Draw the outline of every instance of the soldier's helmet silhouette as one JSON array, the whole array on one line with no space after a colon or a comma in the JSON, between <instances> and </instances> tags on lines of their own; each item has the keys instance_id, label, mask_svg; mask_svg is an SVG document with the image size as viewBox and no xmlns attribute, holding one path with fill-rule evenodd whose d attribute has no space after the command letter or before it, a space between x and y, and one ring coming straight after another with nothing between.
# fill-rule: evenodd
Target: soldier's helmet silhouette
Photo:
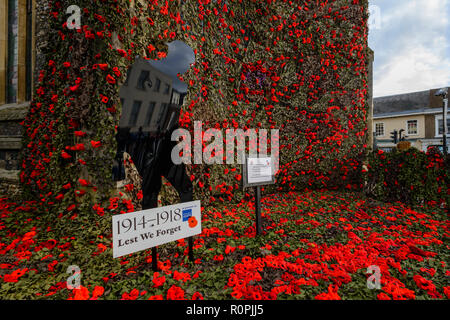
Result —
<instances>
[{"instance_id":1,"label":"soldier's helmet silhouette","mask_svg":"<svg viewBox=\"0 0 450 320\"><path fill-rule=\"evenodd\" d=\"M171 141L171 134L178 126L180 110L187 92L187 85L178 79L177 74L182 74L188 70L191 64L195 62L194 52L189 46L180 41L175 41L168 44L169 51L166 58L156 61L137 58L134 64L129 67L126 81L120 89L119 93L122 105L122 111L119 123L117 135L118 150L115 165L113 171L113 178L117 181L126 178L122 161L124 151L129 154L143 180L142 186L143 192L143 209L156 206L156 201L161 185L161 176L165 176L178 191L182 200L187 201L192 197L192 186L187 176L183 165L175 166L171 159L171 151L175 143Z\"/></svg>"}]
</instances>

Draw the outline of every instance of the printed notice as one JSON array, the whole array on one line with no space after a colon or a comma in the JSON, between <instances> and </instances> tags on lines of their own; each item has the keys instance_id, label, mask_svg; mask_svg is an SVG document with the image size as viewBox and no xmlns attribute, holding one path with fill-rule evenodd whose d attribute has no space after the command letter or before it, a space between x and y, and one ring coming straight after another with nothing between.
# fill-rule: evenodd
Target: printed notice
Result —
<instances>
[{"instance_id":1,"label":"printed notice","mask_svg":"<svg viewBox=\"0 0 450 320\"><path fill-rule=\"evenodd\" d=\"M248 158L247 164L248 184L259 183L266 183L264 182L270 183L272 180L272 160L269 156L265 158Z\"/></svg>"},{"instance_id":2,"label":"printed notice","mask_svg":"<svg viewBox=\"0 0 450 320\"><path fill-rule=\"evenodd\" d=\"M147 249L170 242L194 236L201 233L201 208L200 201L189 202L124 214L115 215L112 217L113 241L113 257L116 258L128 254Z\"/></svg>"}]
</instances>

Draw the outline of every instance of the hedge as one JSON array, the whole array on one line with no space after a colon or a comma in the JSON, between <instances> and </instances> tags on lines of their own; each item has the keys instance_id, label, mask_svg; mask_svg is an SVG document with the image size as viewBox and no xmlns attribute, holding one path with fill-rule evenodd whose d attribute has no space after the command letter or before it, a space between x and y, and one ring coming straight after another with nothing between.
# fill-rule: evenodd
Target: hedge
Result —
<instances>
[{"instance_id":1,"label":"hedge","mask_svg":"<svg viewBox=\"0 0 450 320\"><path fill-rule=\"evenodd\" d=\"M398 201L408 204L416 205L429 204L448 207L450 191L450 177L449 173L450 163L450 156L445 157L443 154L432 150L426 153L422 152L415 148L411 148L403 151L396 149L388 153L378 150L369 154L367 170L365 173L365 190L366 194L381 201L395 202Z\"/></svg>"}]
</instances>

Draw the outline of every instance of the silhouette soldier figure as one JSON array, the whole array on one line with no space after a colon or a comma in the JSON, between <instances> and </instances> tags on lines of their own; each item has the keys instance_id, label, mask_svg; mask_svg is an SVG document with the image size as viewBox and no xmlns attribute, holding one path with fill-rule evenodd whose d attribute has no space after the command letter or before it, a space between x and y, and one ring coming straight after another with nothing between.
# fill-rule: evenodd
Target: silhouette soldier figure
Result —
<instances>
[{"instance_id":1,"label":"silhouette soldier figure","mask_svg":"<svg viewBox=\"0 0 450 320\"><path fill-rule=\"evenodd\" d=\"M172 78L166 73L157 68L144 59L138 58L134 64L129 68L126 81L119 91L122 105L122 112L116 137L117 141L117 147L116 162L113 169L113 180L118 181L125 179L124 152L128 153L142 179L142 210L158 207L158 195L161 189L163 175L177 191L181 202L188 202L193 200L193 187L184 164L174 164L171 158L171 152L177 142L171 140L171 135L179 126L178 120L185 93L177 91L173 87ZM156 248L152 248L153 269L157 270ZM192 248L192 238L189 238L189 258L193 261Z\"/></svg>"}]
</instances>

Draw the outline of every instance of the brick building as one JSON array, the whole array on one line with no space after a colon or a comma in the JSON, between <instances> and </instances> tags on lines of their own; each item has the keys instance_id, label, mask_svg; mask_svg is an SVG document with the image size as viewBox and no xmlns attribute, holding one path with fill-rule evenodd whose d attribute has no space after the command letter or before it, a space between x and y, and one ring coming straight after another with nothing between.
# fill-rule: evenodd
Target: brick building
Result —
<instances>
[{"instance_id":1,"label":"brick building","mask_svg":"<svg viewBox=\"0 0 450 320\"><path fill-rule=\"evenodd\" d=\"M402 136L406 136L405 140L410 141L412 146L422 151L426 151L431 146L436 146L442 149L443 119L442 98L433 96L438 89L429 90L404 94L374 98L373 131L378 148L388 151L395 146L391 138L391 133L395 130L399 131L403 129ZM447 121L450 126L450 112L447 115Z\"/></svg>"}]
</instances>

